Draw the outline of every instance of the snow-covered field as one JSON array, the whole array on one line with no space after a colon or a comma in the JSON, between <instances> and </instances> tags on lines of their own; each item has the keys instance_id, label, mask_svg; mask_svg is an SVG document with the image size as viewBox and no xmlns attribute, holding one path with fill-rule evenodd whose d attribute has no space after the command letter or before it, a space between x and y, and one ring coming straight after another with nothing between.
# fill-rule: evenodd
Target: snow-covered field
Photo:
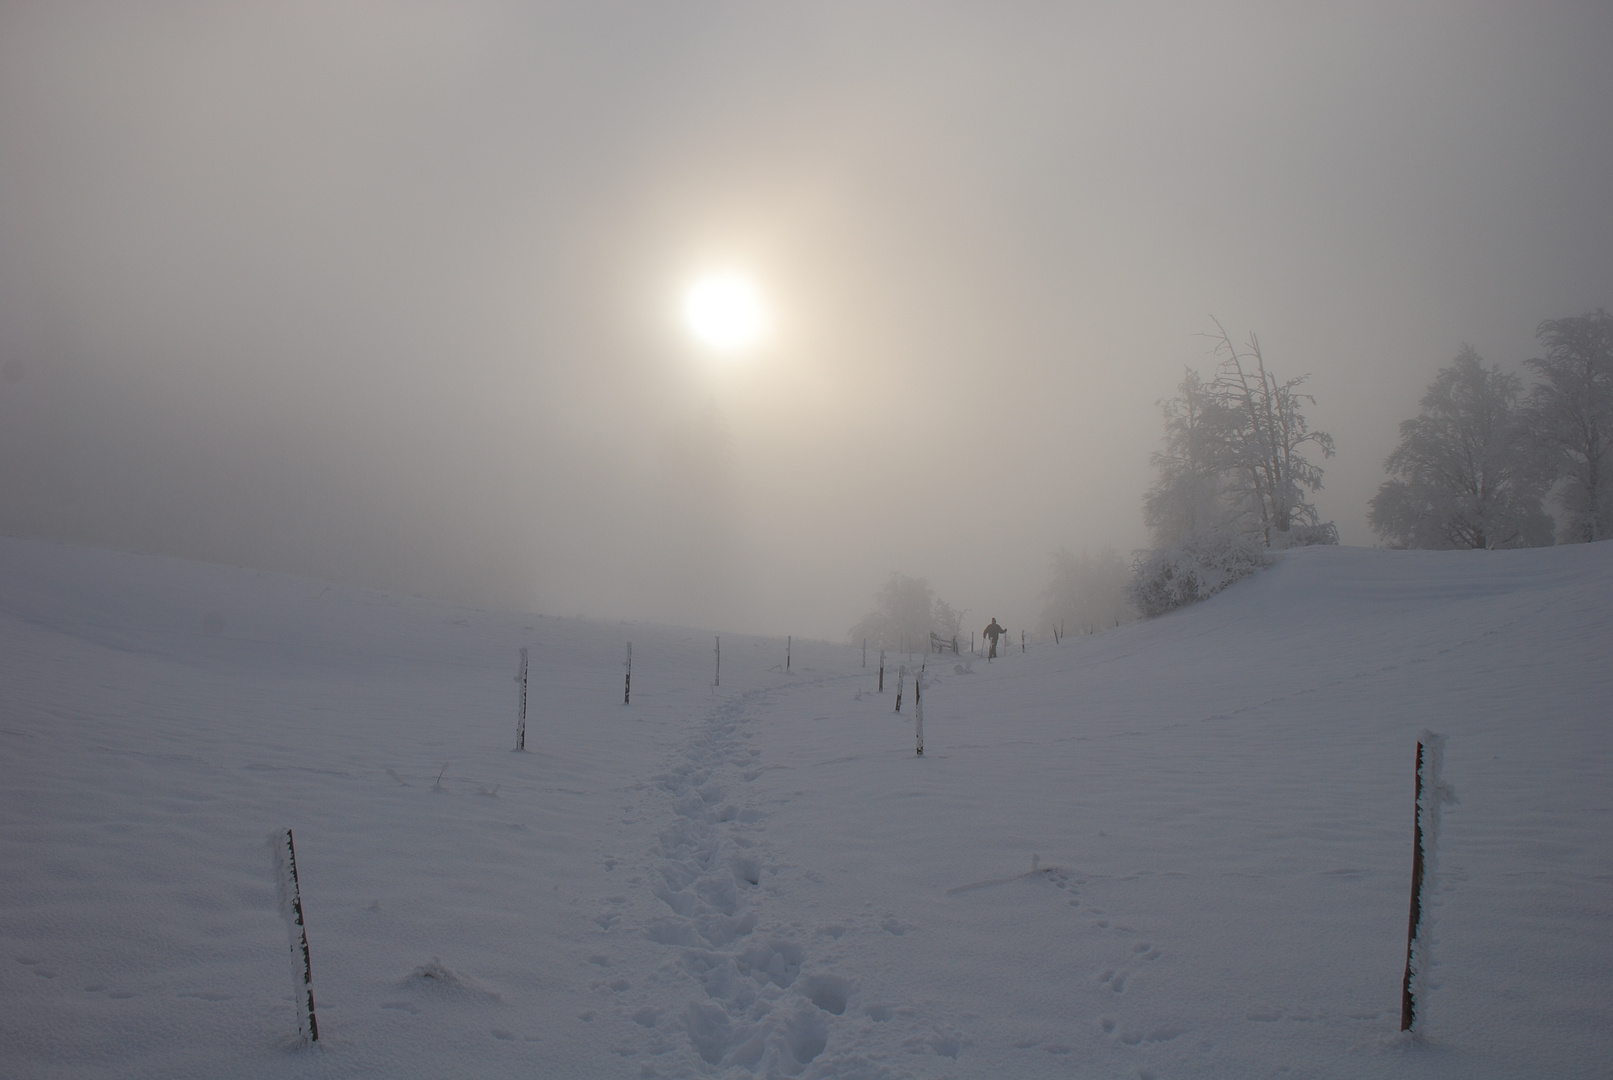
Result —
<instances>
[{"instance_id":1,"label":"snow-covered field","mask_svg":"<svg viewBox=\"0 0 1613 1080\"><path fill-rule=\"evenodd\" d=\"M1420 553L1308 548L1205 604L1150 622L1017 652L993 664L932 658L925 693L926 756L914 757L910 694L899 717L854 648L797 641L788 673L783 641L723 635L721 688L715 688L709 632L486 612L267 573L0 539L0 1074L9 1077L577 1077L791 1075L814 1077L1494 1077L1607 1075L1613 1043L1613 544L1498 553ZM1425 726L1449 736L1444 772L1461 801L1445 812L1431 982L1415 1040L1397 1034L1409 884L1414 740ZM322 1039L298 1048L285 929L277 914L268 833L295 830ZM519 646L533 651L528 753L513 753ZM634 648L633 704L622 706L622 655Z\"/></svg>"}]
</instances>

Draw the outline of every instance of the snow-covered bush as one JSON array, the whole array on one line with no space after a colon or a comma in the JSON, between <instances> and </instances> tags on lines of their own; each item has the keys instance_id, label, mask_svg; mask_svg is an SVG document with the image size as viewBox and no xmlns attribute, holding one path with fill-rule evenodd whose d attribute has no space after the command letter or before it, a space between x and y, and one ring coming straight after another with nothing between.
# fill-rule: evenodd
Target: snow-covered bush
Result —
<instances>
[{"instance_id":1,"label":"snow-covered bush","mask_svg":"<svg viewBox=\"0 0 1613 1080\"><path fill-rule=\"evenodd\" d=\"M1207 598L1275 561L1276 556L1256 539L1232 533L1213 533L1189 538L1178 546L1139 553L1133 563L1132 578L1125 588L1127 597L1145 617L1153 617L1193 602Z\"/></svg>"},{"instance_id":2,"label":"snow-covered bush","mask_svg":"<svg viewBox=\"0 0 1613 1080\"><path fill-rule=\"evenodd\" d=\"M1318 524L1304 525L1294 525L1286 532L1273 532L1271 546L1274 550L1319 545L1338 545L1340 541L1336 524L1331 521Z\"/></svg>"}]
</instances>

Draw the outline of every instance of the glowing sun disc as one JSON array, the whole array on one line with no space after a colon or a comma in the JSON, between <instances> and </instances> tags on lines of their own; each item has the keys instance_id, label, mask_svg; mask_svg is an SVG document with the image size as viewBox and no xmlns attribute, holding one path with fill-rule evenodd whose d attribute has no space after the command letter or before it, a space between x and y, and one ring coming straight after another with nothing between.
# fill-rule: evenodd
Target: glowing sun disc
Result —
<instances>
[{"instance_id":1,"label":"glowing sun disc","mask_svg":"<svg viewBox=\"0 0 1613 1080\"><path fill-rule=\"evenodd\" d=\"M683 312L688 327L701 342L717 351L730 352L746 348L758 342L766 332L767 314L760 292L748 278L735 274L710 275L697 281L684 293Z\"/></svg>"}]
</instances>

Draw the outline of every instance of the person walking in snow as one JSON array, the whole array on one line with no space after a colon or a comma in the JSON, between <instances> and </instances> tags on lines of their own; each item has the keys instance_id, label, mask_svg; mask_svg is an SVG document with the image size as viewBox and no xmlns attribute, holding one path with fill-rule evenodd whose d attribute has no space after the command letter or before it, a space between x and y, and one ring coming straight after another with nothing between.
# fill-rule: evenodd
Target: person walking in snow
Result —
<instances>
[{"instance_id":1,"label":"person walking in snow","mask_svg":"<svg viewBox=\"0 0 1613 1080\"><path fill-rule=\"evenodd\" d=\"M992 617L991 621L983 632L983 636L989 643L988 660L997 656L998 638L1006 633L1006 629L997 623L996 618Z\"/></svg>"}]
</instances>

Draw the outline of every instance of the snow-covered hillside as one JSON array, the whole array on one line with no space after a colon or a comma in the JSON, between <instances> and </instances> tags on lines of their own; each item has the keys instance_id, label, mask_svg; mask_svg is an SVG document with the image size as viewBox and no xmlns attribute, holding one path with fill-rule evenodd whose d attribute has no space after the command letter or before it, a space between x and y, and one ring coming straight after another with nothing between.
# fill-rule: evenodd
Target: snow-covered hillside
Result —
<instances>
[{"instance_id":1,"label":"snow-covered hillside","mask_svg":"<svg viewBox=\"0 0 1613 1080\"><path fill-rule=\"evenodd\" d=\"M925 692L926 755L914 757L910 697L898 717L853 648L796 641L788 673L783 642L723 635L721 687L712 687L712 634L474 610L277 575L4 539L0 559L0 1072L9 1077L569 1077L797 1075L811 1077L1492 1077L1597 1075L1613 1055L1613 544L1499 553L1417 553L1307 548L1211 601L1160 619L984 662L931 658ZM1432 979L1415 1040L1397 1035L1409 881L1414 740L1424 727L1449 735L1445 772L1461 801L1445 812ZM266 836L288 825L295 831L322 1039L301 1049ZM519 646L533 653L528 753L513 753ZM634 648L632 705L622 706L623 649Z\"/></svg>"}]
</instances>

